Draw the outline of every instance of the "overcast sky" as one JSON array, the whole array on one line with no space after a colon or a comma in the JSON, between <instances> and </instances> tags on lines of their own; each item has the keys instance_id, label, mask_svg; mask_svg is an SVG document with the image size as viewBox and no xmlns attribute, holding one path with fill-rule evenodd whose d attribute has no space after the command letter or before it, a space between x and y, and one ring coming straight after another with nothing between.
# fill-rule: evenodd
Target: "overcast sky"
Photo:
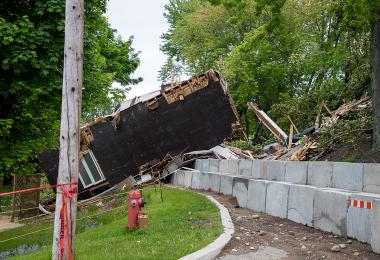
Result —
<instances>
[{"instance_id":1,"label":"overcast sky","mask_svg":"<svg viewBox=\"0 0 380 260\"><path fill-rule=\"evenodd\" d=\"M133 87L129 93L128 98L141 95L160 88L160 83L157 78L158 72L165 60L165 57L159 49L161 41L159 36L169 28L163 16L164 6L169 0L109 0L107 14L111 27L117 29L117 33L124 39L128 39L130 35L134 35L133 46L136 51L141 51L140 56L140 64L134 76L144 78L143 82Z\"/></svg>"}]
</instances>

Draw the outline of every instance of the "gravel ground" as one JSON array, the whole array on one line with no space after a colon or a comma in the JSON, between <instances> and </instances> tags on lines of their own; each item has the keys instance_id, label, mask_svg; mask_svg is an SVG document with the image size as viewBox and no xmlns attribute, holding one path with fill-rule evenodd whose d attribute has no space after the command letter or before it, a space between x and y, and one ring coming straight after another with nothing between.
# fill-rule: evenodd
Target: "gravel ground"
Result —
<instances>
[{"instance_id":1,"label":"gravel ground","mask_svg":"<svg viewBox=\"0 0 380 260\"><path fill-rule=\"evenodd\" d=\"M226 196L211 192L205 192L211 195L226 207L229 211L233 222L235 226L235 232L232 239L223 250L219 256L220 259L263 259L260 257L254 257L255 253L260 255L268 249L268 251L276 251L277 248L280 255L285 252L288 256L280 258L274 257L269 257L265 259L342 259L360 259L371 260L380 259L380 255L373 253L369 245L347 238L335 236L330 233L325 232L293 222L289 220L275 217L269 215L238 207L235 199L230 196ZM236 255L240 255L242 257L236 258Z\"/></svg>"}]
</instances>

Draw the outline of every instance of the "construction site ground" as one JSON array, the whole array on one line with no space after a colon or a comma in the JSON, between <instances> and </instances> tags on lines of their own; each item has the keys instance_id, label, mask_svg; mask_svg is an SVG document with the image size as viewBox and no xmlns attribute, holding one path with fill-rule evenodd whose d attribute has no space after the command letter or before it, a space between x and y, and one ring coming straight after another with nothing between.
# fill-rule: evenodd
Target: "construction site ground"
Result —
<instances>
[{"instance_id":1,"label":"construction site ground","mask_svg":"<svg viewBox=\"0 0 380 260\"><path fill-rule=\"evenodd\" d=\"M371 260L380 259L380 255L373 253L369 245L348 238L335 236L330 233L325 232L284 219L257 212L247 209L238 207L235 198L211 192L204 192L212 196L225 206L229 211L235 227L235 232L231 240L219 255L218 259L228 260L239 259L239 260L246 259L270 260L275 259L344 259L362 259Z\"/></svg>"}]
</instances>

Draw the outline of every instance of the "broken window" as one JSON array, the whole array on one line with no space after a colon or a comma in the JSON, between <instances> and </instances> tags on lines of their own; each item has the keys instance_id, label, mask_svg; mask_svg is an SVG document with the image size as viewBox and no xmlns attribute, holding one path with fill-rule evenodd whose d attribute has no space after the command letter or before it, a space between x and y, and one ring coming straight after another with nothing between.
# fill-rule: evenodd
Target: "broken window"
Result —
<instances>
[{"instance_id":1,"label":"broken window","mask_svg":"<svg viewBox=\"0 0 380 260\"><path fill-rule=\"evenodd\" d=\"M94 185L99 183L105 180L105 178L91 150L86 150L88 151L83 152L83 158L82 158L79 166L80 174L79 178L84 188L87 188Z\"/></svg>"}]
</instances>

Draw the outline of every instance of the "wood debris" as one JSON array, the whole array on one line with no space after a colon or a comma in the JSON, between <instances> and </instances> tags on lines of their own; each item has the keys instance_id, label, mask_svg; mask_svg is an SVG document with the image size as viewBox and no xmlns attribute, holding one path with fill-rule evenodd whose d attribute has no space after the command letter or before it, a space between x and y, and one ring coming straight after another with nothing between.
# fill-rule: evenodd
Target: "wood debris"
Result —
<instances>
[{"instance_id":1,"label":"wood debris","mask_svg":"<svg viewBox=\"0 0 380 260\"><path fill-rule=\"evenodd\" d=\"M296 151L289 159L291 161L302 161L306 160L306 156L310 148L311 149L317 149L317 143L313 141L308 141L308 142L304 144L302 148Z\"/></svg>"},{"instance_id":2,"label":"wood debris","mask_svg":"<svg viewBox=\"0 0 380 260\"><path fill-rule=\"evenodd\" d=\"M258 156L252 156L258 159L279 160L302 161L308 160L313 158L316 159L325 152L318 151L318 141L319 135L324 129L332 126L347 115L351 110L359 110L368 108L372 105L370 97L365 96L360 99L351 101L340 106L337 110L331 111L324 101L320 103L320 108L317 117L315 127L306 129L300 134L295 124L288 113L287 117L288 117L290 123L289 136L286 135L276 123L272 120L252 102L247 103L248 107L256 114L258 118L276 137L282 144L283 148L268 152ZM320 125L320 119L323 107L328 112L328 116L323 118ZM235 152L237 148L228 147ZM307 130L314 129L311 133ZM294 135L294 129L298 133ZM316 128L318 131L314 134Z\"/></svg>"},{"instance_id":3,"label":"wood debris","mask_svg":"<svg viewBox=\"0 0 380 260\"><path fill-rule=\"evenodd\" d=\"M332 112L328 110L330 115L329 117L324 117L321 126L322 128L329 127L330 127L335 124L343 117L348 114L348 112L354 109L362 109L366 108L371 105L371 98L368 96L366 96L362 98L361 99L352 101L344 104L339 107L339 108ZM326 105L325 104L326 109L328 109Z\"/></svg>"}]
</instances>

